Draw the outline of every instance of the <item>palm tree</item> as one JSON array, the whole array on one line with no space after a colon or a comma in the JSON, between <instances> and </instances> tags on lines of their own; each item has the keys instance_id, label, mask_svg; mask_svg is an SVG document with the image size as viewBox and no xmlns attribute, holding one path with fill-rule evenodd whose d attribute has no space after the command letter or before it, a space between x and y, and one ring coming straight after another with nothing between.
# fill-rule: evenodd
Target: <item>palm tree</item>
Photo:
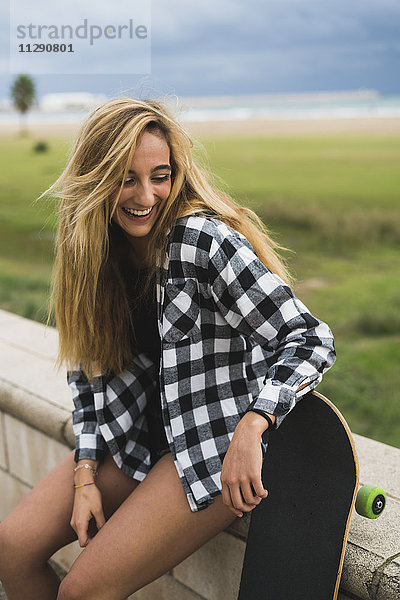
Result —
<instances>
[{"instance_id":1,"label":"palm tree","mask_svg":"<svg viewBox=\"0 0 400 600\"><path fill-rule=\"evenodd\" d=\"M11 88L11 96L15 107L21 115L20 130L21 136L24 132L23 119L28 110L31 108L35 101L35 86L32 79L29 75L21 74L15 78Z\"/></svg>"}]
</instances>

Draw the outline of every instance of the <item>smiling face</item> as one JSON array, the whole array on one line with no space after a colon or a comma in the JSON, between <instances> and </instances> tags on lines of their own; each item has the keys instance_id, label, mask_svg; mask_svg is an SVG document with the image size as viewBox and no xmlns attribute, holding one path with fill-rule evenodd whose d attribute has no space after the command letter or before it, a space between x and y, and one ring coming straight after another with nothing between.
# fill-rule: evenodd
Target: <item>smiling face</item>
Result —
<instances>
[{"instance_id":1,"label":"smiling face","mask_svg":"<svg viewBox=\"0 0 400 600\"><path fill-rule=\"evenodd\" d=\"M147 245L148 236L162 208L164 201L168 198L171 188L171 172L169 147L163 135L158 132L143 131L135 150L126 179L123 183L123 187L113 219L124 231L138 256L144 258Z\"/></svg>"}]
</instances>

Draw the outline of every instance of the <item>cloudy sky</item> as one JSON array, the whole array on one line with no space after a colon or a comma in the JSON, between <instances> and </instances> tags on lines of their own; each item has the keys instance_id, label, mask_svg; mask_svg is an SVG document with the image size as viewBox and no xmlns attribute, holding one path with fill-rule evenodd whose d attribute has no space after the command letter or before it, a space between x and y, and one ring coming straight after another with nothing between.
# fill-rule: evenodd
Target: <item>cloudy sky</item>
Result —
<instances>
[{"instance_id":1,"label":"cloudy sky","mask_svg":"<svg viewBox=\"0 0 400 600\"><path fill-rule=\"evenodd\" d=\"M151 74L139 75L132 72L132 57L128 51L121 51L114 62L119 74L63 75L34 75L38 96L51 92L90 91L112 96L124 92L159 95L176 94L181 96L350 90L372 88L384 94L400 94L400 0L201 0L151 0ZM0 35L2 49L0 61L0 99L7 97L14 75L9 73L8 50L10 34L8 2L1 0ZM96 7L98 17L112 5L114 18L122 17L127 5L133 8L138 0L95 0L85 0ZM108 64L104 44L96 55L96 66ZM32 21L44 18L44 14L33 15L30 10L29 17ZM55 5L59 0L41 0L42 4ZM94 69L90 62L88 57L87 69ZM12 0L22 5L25 0Z\"/></svg>"}]
</instances>

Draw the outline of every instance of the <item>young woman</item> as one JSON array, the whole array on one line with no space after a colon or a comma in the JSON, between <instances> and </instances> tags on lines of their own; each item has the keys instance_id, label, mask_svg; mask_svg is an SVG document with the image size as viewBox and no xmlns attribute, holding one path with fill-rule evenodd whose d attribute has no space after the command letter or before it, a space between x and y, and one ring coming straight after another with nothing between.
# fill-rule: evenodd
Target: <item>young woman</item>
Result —
<instances>
[{"instance_id":1,"label":"young woman","mask_svg":"<svg viewBox=\"0 0 400 600\"><path fill-rule=\"evenodd\" d=\"M116 98L95 110L83 126L62 176L48 191L58 193L61 199L54 284L57 323L60 339L59 361L69 364L68 381L73 391L76 449L39 484L0 526L0 576L10 600L52 599L121 600L172 568L234 520L251 511L268 494L260 475L266 445L261 437L265 429L277 427L301 397L316 386L334 361L333 337L328 327L309 312L288 287L288 274L259 218L210 184L210 177L192 161L190 138L159 102ZM61 584L47 562L54 552L77 538L84 549Z\"/></svg>"}]
</instances>

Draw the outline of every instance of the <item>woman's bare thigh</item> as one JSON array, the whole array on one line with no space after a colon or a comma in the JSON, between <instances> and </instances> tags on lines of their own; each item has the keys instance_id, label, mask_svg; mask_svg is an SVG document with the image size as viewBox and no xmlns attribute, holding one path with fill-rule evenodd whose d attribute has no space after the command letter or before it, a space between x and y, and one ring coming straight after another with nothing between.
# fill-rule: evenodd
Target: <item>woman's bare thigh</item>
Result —
<instances>
[{"instance_id":1,"label":"woman's bare thigh","mask_svg":"<svg viewBox=\"0 0 400 600\"><path fill-rule=\"evenodd\" d=\"M27 562L31 558L33 563L46 560L60 548L77 539L75 532L70 525L74 496L73 480L74 476L74 452L72 452L41 480L24 499L6 518L0 525L3 541L8 542L9 552L24 552ZM107 452L103 463L99 469L97 484L102 494L104 512L107 519L136 487L140 483L125 475L118 467L109 453Z\"/></svg>"},{"instance_id":2,"label":"woman's bare thigh","mask_svg":"<svg viewBox=\"0 0 400 600\"><path fill-rule=\"evenodd\" d=\"M191 512L185 493L173 462L171 454L167 454L155 465L145 479L129 496L91 541L75 562L60 589L60 599L71 598L121 600L169 570L219 532L226 528L235 518L232 512L223 504L221 494L216 497L214 503L206 509L195 513Z\"/></svg>"}]
</instances>

